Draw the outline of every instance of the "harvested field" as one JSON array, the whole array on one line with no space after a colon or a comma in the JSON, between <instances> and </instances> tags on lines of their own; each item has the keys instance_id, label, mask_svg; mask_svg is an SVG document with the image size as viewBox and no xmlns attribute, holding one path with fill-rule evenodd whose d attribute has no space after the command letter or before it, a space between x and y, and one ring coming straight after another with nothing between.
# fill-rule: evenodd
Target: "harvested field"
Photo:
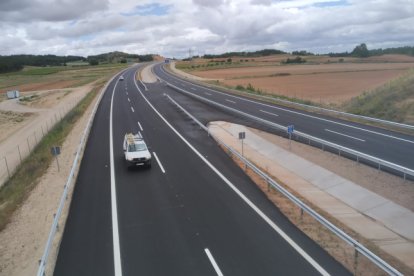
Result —
<instances>
[{"instance_id":1,"label":"harvested field","mask_svg":"<svg viewBox=\"0 0 414 276\"><path fill-rule=\"evenodd\" d=\"M316 64L256 66L249 66L226 68L209 69L204 71L198 70L191 73L197 76L208 79L216 79L225 85L234 87L238 85L246 86L250 83L254 88L270 93L326 104L339 104L361 94L365 91L369 91L390 81L405 74L409 69L414 68L414 62L384 62L374 61L370 64L366 59L364 63L354 63L342 62L338 63ZM412 61L411 57L407 57L407 61ZM402 59L398 55L395 59Z\"/></svg>"},{"instance_id":2,"label":"harvested field","mask_svg":"<svg viewBox=\"0 0 414 276\"><path fill-rule=\"evenodd\" d=\"M227 85L233 86L242 85L246 87L249 83L254 87L265 91L268 93L274 93L278 95L282 95L293 98L308 100L319 103L332 103L339 104L361 94L362 92L370 90L382 85L406 72L405 70L388 70L384 71L341 72L335 73L324 73L300 75L294 75L275 77L265 77L225 80L221 82Z\"/></svg>"},{"instance_id":3,"label":"harvested field","mask_svg":"<svg viewBox=\"0 0 414 276\"><path fill-rule=\"evenodd\" d=\"M414 57L402 55L391 55L375 56L367 58L316 56L303 56L307 64L293 64L287 65L282 63L288 58L293 58L292 55L283 54L263 57L232 57L230 62L224 58L218 58L210 60L202 59L196 59L190 62L179 62L177 67L207 80L216 79L223 85L234 87L241 85L245 87L250 84L254 89L289 97L312 101L316 103L340 105L354 97L360 95L366 91L370 91L388 82L405 74L409 69L414 68Z\"/></svg>"}]
</instances>

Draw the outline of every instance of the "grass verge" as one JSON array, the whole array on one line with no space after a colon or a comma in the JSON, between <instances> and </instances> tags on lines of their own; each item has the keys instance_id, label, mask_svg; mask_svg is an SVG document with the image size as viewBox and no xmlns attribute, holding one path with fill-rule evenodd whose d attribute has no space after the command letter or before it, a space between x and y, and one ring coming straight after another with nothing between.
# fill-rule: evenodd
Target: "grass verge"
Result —
<instances>
[{"instance_id":1,"label":"grass verge","mask_svg":"<svg viewBox=\"0 0 414 276\"><path fill-rule=\"evenodd\" d=\"M407 74L388 83L370 92L365 92L361 95L352 99L348 102L344 104L343 109L347 112L355 114L378 118L403 123L414 124L414 70L412 69Z\"/></svg>"},{"instance_id":2,"label":"grass verge","mask_svg":"<svg viewBox=\"0 0 414 276\"><path fill-rule=\"evenodd\" d=\"M50 152L50 147L55 146L61 146L65 139L76 123L82 116L97 94L101 87L99 85L93 89L79 102L77 106L67 113L65 117L51 129L49 133L45 135L32 152L22 163L17 169L13 176L0 188L0 231L4 229L13 214L29 195L30 193L38 183L41 176L45 173L53 159L53 157Z\"/></svg>"}]
</instances>

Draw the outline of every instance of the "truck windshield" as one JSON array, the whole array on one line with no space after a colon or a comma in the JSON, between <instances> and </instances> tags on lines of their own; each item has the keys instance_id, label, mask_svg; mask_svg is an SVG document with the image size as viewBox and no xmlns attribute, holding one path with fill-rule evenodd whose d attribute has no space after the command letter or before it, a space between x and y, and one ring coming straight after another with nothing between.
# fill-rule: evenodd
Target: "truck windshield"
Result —
<instances>
[{"instance_id":1,"label":"truck windshield","mask_svg":"<svg viewBox=\"0 0 414 276\"><path fill-rule=\"evenodd\" d=\"M147 149L145 145L146 144L130 144L128 147L128 152L143 151Z\"/></svg>"}]
</instances>

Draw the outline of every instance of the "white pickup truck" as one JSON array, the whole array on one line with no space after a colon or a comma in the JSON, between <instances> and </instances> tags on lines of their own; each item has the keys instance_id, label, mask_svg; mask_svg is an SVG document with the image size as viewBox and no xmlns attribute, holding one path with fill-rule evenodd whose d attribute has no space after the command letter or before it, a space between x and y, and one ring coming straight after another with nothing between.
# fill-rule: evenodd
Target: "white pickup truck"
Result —
<instances>
[{"instance_id":1,"label":"white pickup truck","mask_svg":"<svg viewBox=\"0 0 414 276\"><path fill-rule=\"evenodd\" d=\"M151 167L151 155L145 142L143 138L140 133L135 134L127 133L124 138L123 147L125 158L125 160L129 167L136 166L145 166L149 168Z\"/></svg>"}]
</instances>

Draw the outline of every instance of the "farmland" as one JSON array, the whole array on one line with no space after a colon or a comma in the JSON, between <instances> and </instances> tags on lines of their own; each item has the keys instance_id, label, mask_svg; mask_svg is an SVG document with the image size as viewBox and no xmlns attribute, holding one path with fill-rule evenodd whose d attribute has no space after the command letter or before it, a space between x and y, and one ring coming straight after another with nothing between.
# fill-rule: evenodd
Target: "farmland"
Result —
<instances>
[{"instance_id":1,"label":"farmland","mask_svg":"<svg viewBox=\"0 0 414 276\"><path fill-rule=\"evenodd\" d=\"M42 67L37 67L27 66L21 71L10 73L0 74L0 93L2 94L9 90L32 91L56 89L79 87L97 80L111 75L115 72L127 66L124 64L104 64L106 65L92 66L64 66Z\"/></svg>"},{"instance_id":2,"label":"farmland","mask_svg":"<svg viewBox=\"0 0 414 276\"><path fill-rule=\"evenodd\" d=\"M334 58L327 56L305 56L306 64L286 64L282 63L288 58L295 58L288 55L277 55L267 57L251 58L247 59L236 57L230 59L217 59L213 61L200 59L188 62L181 62L177 64L177 68L206 79L215 80L218 84L229 87L250 87L260 92L311 101L315 103L338 106L351 99L372 90L408 73L410 69L414 67L414 57L399 55L386 55L362 59L349 57L345 58Z\"/></svg>"}]
</instances>

